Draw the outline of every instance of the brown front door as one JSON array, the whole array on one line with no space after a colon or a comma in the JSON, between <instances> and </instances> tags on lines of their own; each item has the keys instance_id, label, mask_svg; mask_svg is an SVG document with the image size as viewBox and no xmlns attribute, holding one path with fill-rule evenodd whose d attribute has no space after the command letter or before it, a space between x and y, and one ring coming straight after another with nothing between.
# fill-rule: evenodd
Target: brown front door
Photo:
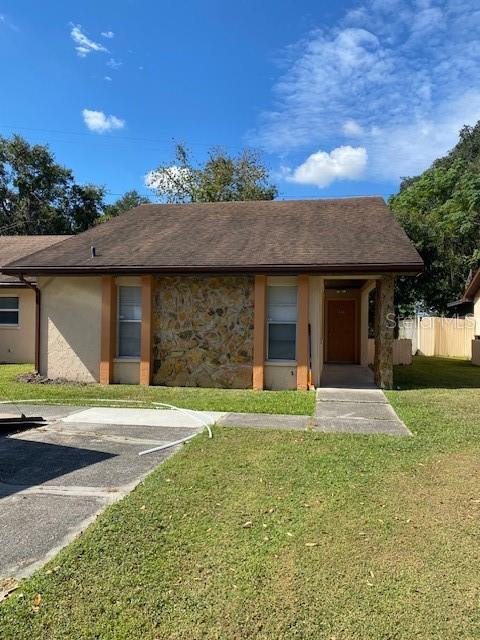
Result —
<instances>
[{"instance_id":1,"label":"brown front door","mask_svg":"<svg viewBox=\"0 0 480 640\"><path fill-rule=\"evenodd\" d=\"M327 301L327 354L326 362L351 363L356 362L356 301L351 299L340 299L336 300L332 299Z\"/></svg>"}]
</instances>

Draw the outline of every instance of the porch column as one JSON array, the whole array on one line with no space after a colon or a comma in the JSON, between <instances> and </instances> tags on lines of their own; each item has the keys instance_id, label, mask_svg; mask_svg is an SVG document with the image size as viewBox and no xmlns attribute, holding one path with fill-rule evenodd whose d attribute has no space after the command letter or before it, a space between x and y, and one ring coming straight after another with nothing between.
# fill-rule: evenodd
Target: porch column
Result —
<instances>
[{"instance_id":1,"label":"porch column","mask_svg":"<svg viewBox=\"0 0 480 640\"><path fill-rule=\"evenodd\" d=\"M116 288L114 276L103 276L102 279L101 335L100 364L99 380L101 384L111 384L113 377L113 360L115 353L116 331Z\"/></svg>"},{"instance_id":2,"label":"porch column","mask_svg":"<svg viewBox=\"0 0 480 640\"><path fill-rule=\"evenodd\" d=\"M375 280L368 280L363 286L361 290L361 299L360 303L361 309L360 316L361 314L361 336L360 343L361 349L360 364L366 368L369 364L369 299L369 295L375 287Z\"/></svg>"},{"instance_id":3,"label":"porch column","mask_svg":"<svg viewBox=\"0 0 480 640\"><path fill-rule=\"evenodd\" d=\"M380 388L389 389L393 387L393 354L394 322L395 318L394 311L394 276L388 275L377 281L376 305L375 310L375 343L374 376L375 382Z\"/></svg>"},{"instance_id":4,"label":"porch column","mask_svg":"<svg viewBox=\"0 0 480 640\"><path fill-rule=\"evenodd\" d=\"M299 275L298 280L297 322L296 354L297 364L297 390L308 390L309 355L309 344L308 333L309 311L308 303L309 295L309 279L308 275Z\"/></svg>"},{"instance_id":5,"label":"porch column","mask_svg":"<svg viewBox=\"0 0 480 640\"><path fill-rule=\"evenodd\" d=\"M147 275L141 277L141 284L142 294L141 298L142 302L141 342L140 375L140 384L146 386L151 385L152 367L152 307L153 279L151 275Z\"/></svg>"},{"instance_id":6,"label":"porch column","mask_svg":"<svg viewBox=\"0 0 480 640\"><path fill-rule=\"evenodd\" d=\"M266 317L266 284L267 278L263 275L256 275L254 287L254 322L253 367L253 390L264 390L264 376Z\"/></svg>"}]
</instances>

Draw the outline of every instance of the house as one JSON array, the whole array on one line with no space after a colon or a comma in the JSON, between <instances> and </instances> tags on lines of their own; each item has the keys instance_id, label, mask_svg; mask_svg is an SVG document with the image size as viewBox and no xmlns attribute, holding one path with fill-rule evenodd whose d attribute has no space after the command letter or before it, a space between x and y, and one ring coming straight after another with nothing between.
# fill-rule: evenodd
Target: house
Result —
<instances>
[{"instance_id":1,"label":"house","mask_svg":"<svg viewBox=\"0 0 480 640\"><path fill-rule=\"evenodd\" d=\"M344 199L143 205L68 240L11 263L5 270L11 275L36 278L41 295L38 369L44 375L86 382L123 383L239 388L304 389L320 383L324 363L347 363L368 364L368 301L371 291L376 288L375 339L375 380L382 387L392 386L392 349L394 317L394 278L400 274L414 276L422 270L423 261L380 196Z\"/></svg>"},{"instance_id":2,"label":"house","mask_svg":"<svg viewBox=\"0 0 480 640\"><path fill-rule=\"evenodd\" d=\"M36 305L35 300L36 296L34 279L21 279L17 276L5 275L1 270L5 264L14 260L23 258L29 254L43 249L59 242L70 236L47 235L43 236L0 236L0 363L33 363L35 359Z\"/></svg>"},{"instance_id":3,"label":"house","mask_svg":"<svg viewBox=\"0 0 480 640\"><path fill-rule=\"evenodd\" d=\"M474 331L475 337L472 343L472 363L476 365L480 366L480 267L474 274L467 285L463 298L464 302L469 302L473 304L473 312L475 324L475 329Z\"/></svg>"}]
</instances>

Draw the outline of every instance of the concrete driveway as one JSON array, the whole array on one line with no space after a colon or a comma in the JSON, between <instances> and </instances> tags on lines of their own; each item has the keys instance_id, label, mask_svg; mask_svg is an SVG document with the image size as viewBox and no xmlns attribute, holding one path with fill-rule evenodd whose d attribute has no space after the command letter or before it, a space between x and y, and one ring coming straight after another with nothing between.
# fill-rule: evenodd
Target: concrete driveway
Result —
<instances>
[{"instance_id":1,"label":"concrete driveway","mask_svg":"<svg viewBox=\"0 0 480 640\"><path fill-rule=\"evenodd\" d=\"M178 440L202 430L202 426L192 418L175 411L65 407L51 406L35 407L25 405L19 407L29 416L41 416L46 419L46 425L17 432L7 432L0 426L0 572L0 594L6 578L12 577L17 579L27 576L41 566L87 526L106 506L126 495L150 472L165 459L175 452L175 447L143 456L138 455L141 451ZM197 412L213 423L223 414ZM4 405L0 407L0 417L13 413L12 408Z\"/></svg>"}]
</instances>

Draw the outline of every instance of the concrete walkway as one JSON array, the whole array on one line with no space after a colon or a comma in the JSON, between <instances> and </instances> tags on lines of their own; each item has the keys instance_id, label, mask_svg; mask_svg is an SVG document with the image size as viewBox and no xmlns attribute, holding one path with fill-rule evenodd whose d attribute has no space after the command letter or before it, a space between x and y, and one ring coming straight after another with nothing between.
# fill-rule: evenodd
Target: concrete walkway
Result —
<instances>
[{"instance_id":1,"label":"concrete walkway","mask_svg":"<svg viewBox=\"0 0 480 640\"><path fill-rule=\"evenodd\" d=\"M242 427L246 428L265 429L294 430L306 430L311 420L310 416L296 415L270 414L229 413L219 419L216 423L223 426Z\"/></svg>"},{"instance_id":2,"label":"concrete walkway","mask_svg":"<svg viewBox=\"0 0 480 640\"><path fill-rule=\"evenodd\" d=\"M369 368L358 365L326 365L322 379L322 385L317 391L316 409L313 421L313 429L320 432L335 433L384 434L402 436L408 436L413 435L398 417L382 391L375 386L373 379L373 374Z\"/></svg>"}]
</instances>

